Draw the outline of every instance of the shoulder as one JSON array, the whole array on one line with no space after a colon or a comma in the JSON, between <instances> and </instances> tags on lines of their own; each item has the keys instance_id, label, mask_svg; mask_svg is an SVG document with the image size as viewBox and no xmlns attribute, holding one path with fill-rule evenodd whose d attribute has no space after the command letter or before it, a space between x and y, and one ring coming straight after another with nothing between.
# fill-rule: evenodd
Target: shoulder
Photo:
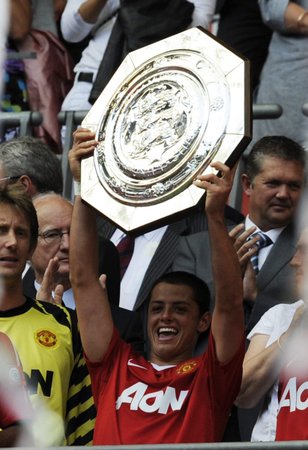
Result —
<instances>
[{"instance_id":1,"label":"shoulder","mask_svg":"<svg viewBox=\"0 0 308 450\"><path fill-rule=\"evenodd\" d=\"M52 303L35 300L31 306L37 311L45 315L49 315L55 319L59 324L72 328L73 325L77 320L76 312L70 308L60 305L52 304Z\"/></svg>"},{"instance_id":2,"label":"shoulder","mask_svg":"<svg viewBox=\"0 0 308 450\"><path fill-rule=\"evenodd\" d=\"M297 308L302 304L302 300L297 301L297 302L289 304L279 304L274 306L267 311L263 315L259 321L249 334L247 337L250 341L254 335L259 334L263 334L271 336L273 339L276 338L289 327L290 324Z\"/></svg>"}]
</instances>

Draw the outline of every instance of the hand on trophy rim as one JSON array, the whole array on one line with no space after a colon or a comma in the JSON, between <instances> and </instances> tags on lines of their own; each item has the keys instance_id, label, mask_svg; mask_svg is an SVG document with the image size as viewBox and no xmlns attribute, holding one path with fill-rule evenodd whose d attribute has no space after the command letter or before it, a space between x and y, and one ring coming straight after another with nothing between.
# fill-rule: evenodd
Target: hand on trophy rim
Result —
<instances>
[{"instance_id":1,"label":"hand on trophy rim","mask_svg":"<svg viewBox=\"0 0 308 450\"><path fill-rule=\"evenodd\" d=\"M98 143L95 139L95 133L90 130L86 128L79 127L73 134L73 145L68 154L69 163L72 174L75 181L80 182L81 174L81 160L87 157L91 157Z\"/></svg>"}]
</instances>

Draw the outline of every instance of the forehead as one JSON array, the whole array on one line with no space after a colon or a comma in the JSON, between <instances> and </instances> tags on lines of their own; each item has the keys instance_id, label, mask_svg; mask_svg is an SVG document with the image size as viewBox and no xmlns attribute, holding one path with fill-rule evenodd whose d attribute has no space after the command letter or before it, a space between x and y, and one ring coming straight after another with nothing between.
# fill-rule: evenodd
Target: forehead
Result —
<instances>
[{"instance_id":1,"label":"forehead","mask_svg":"<svg viewBox=\"0 0 308 450\"><path fill-rule=\"evenodd\" d=\"M34 200L34 205L37 213L39 225L41 226L50 224L56 226L66 226L70 224L72 216L73 206L63 198L54 196L48 196Z\"/></svg>"},{"instance_id":2,"label":"forehead","mask_svg":"<svg viewBox=\"0 0 308 450\"><path fill-rule=\"evenodd\" d=\"M262 160L260 167L260 172L255 176L258 177L275 179L290 180L295 180L302 181L304 178L304 168L299 162L295 161L290 161L275 157L265 156Z\"/></svg>"},{"instance_id":3,"label":"forehead","mask_svg":"<svg viewBox=\"0 0 308 450\"><path fill-rule=\"evenodd\" d=\"M191 302L195 303L194 298L194 294L193 290L190 286L183 284L178 285L166 283L167 282L161 282L156 285L152 291L151 297L150 299L150 303L157 301L175 301L179 302L180 301Z\"/></svg>"},{"instance_id":4,"label":"forehead","mask_svg":"<svg viewBox=\"0 0 308 450\"><path fill-rule=\"evenodd\" d=\"M0 203L0 224L10 224L13 222L19 226L28 227L29 229L30 225L29 222L26 217L24 213L17 207L13 205L4 203Z\"/></svg>"}]
</instances>

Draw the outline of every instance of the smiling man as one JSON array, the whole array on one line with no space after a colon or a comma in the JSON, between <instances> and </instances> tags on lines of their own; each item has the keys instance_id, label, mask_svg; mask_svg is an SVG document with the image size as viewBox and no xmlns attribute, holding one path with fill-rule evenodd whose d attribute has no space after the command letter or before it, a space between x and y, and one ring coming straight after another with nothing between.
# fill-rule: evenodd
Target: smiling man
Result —
<instances>
[{"instance_id":1,"label":"smiling man","mask_svg":"<svg viewBox=\"0 0 308 450\"><path fill-rule=\"evenodd\" d=\"M148 332L151 349L149 360L134 352L131 346L122 341L113 323L106 292L95 276L98 258L95 237L96 230L95 211L76 194L72 221L70 255L71 275L83 347L86 354L97 411L93 445L146 444L201 442L213 442L221 440L241 377L241 367L244 350L244 326L242 300L242 282L239 262L224 222L224 208L232 186L232 175L228 167L218 162L212 165L224 175L221 179L213 174L199 177L195 183L199 188L207 189L206 210L211 240L213 271L216 282L216 301L212 319L208 311L209 293L205 284L192 274L167 274L156 282L150 294L148 318ZM70 164L75 180L80 181L80 160L94 149L82 144L69 151ZM194 358L194 349L199 336L209 328L211 322L208 351L200 356Z\"/></svg>"}]
</instances>

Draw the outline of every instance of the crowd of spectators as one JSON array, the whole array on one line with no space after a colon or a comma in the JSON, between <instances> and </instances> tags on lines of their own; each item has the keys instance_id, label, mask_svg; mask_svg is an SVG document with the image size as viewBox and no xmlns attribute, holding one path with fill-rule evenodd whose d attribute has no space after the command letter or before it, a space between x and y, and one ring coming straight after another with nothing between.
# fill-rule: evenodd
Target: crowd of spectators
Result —
<instances>
[{"instance_id":1,"label":"crowd of spectators","mask_svg":"<svg viewBox=\"0 0 308 450\"><path fill-rule=\"evenodd\" d=\"M1 136L0 153L0 339L2 368L0 375L0 446L36 446L194 443L229 441L270 441L307 440L307 354L305 343L307 332L307 298L306 275L308 241L305 186L308 119L301 110L305 102L308 23L308 1L250 0L135 0L10 0L11 12L7 49L14 56L7 61L1 111L39 110L44 120L31 136L19 136L18 128L8 130ZM196 25L213 32L213 17L218 17L217 37L252 61L251 92L255 102L280 104L283 111L280 119L253 121L253 142L244 158L240 174L243 194L247 199L247 208L239 212L228 204L236 170L218 161L212 163L213 172L197 176L193 185L207 192L195 209L183 218L145 232L132 234L123 231L80 198L81 161L92 155L97 144L96 131L80 127L73 133L68 161L74 181L74 199L63 197L62 142L58 111L88 111L128 52ZM38 76L40 66L49 69Z\"/></svg>"}]
</instances>

